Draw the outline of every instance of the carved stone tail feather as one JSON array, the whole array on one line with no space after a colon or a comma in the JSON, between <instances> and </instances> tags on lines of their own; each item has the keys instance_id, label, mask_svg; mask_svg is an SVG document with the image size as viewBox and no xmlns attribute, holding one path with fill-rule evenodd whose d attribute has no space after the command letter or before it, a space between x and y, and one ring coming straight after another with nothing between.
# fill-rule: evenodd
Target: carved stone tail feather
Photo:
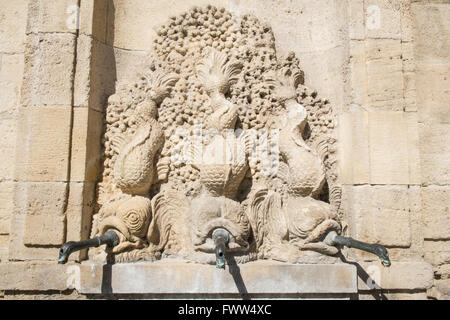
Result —
<instances>
[{"instance_id":1,"label":"carved stone tail feather","mask_svg":"<svg viewBox=\"0 0 450 320\"><path fill-rule=\"evenodd\" d=\"M288 224L285 216L282 210L282 201L280 195L276 193L270 192L266 189L258 191L254 196L250 208L250 215L249 219L254 233L257 248L269 245L271 243L280 243L287 237L288 229Z\"/></svg>"},{"instance_id":2,"label":"carved stone tail feather","mask_svg":"<svg viewBox=\"0 0 450 320\"><path fill-rule=\"evenodd\" d=\"M149 250L153 252L161 252L171 240L171 249L173 253L177 253L192 250L188 244L189 234L187 228L187 223L185 219L185 214L189 211L190 205L187 198L173 191L168 191L166 192L161 192L152 199L152 205L153 219L148 229L148 232L146 237L149 244Z\"/></svg>"},{"instance_id":3,"label":"carved stone tail feather","mask_svg":"<svg viewBox=\"0 0 450 320\"><path fill-rule=\"evenodd\" d=\"M197 73L200 80L203 84L209 94L211 94L215 92L224 95L228 90L230 85L238 80L238 78L242 65L236 62L227 62L227 55L214 49L209 49L206 56L197 66Z\"/></svg>"},{"instance_id":4,"label":"carved stone tail feather","mask_svg":"<svg viewBox=\"0 0 450 320\"><path fill-rule=\"evenodd\" d=\"M154 72L148 77L146 77L148 82L148 86L150 87L151 97L156 103L160 103L164 98L168 96L171 90L179 79L179 77L174 73L167 73L163 70L158 70Z\"/></svg>"},{"instance_id":5,"label":"carved stone tail feather","mask_svg":"<svg viewBox=\"0 0 450 320\"><path fill-rule=\"evenodd\" d=\"M273 73L266 76L265 80L272 88L280 100L284 101L295 98L297 94L296 90L299 84L303 82L303 73L297 70L293 72L287 68L282 68L275 74Z\"/></svg>"}]
</instances>

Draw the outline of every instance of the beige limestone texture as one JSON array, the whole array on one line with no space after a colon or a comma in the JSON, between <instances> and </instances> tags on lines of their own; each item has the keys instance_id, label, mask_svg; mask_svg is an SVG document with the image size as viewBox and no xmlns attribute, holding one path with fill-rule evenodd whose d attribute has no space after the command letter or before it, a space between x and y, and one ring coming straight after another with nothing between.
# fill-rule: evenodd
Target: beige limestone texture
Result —
<instances>
[{"instance_id":1,"label":"beige limestone texture","mask_svg":"<svg viewBox=\"0 0 450 320\"><path fill-rule=\"evenodd\" d=\"M74 0L62 0L55 2L43 0L29 0L28 15L27 33L75 33L77 29L78 3L80 1Z\"/></svg>"},{"instance_id":2,"label":"beige limestone texture","mask_svg":"<svg viewBox=\"0 0 450 320\"><path fill-rule=\"evenodd\" d=\"M366 55L366 62L368 105L373 108L382 109L387 109L401 112L404 108L403 101L403 75L401 55L401 44L400 40L390 39L369 39L365 41Z\"/></svg>"},{"instance_id":3,"label":"beige limestone texture","mask_svg":"<svg viewBox=\"0 0 450 320\"><path fill-rule=\"evenodd\" d=\"M364 185L362 186L345 186L344 190L345 198L344 206L346 207L350 222L349 227L349 234L355 238L370 242L377 242L392 247L409 247L411 244L411 214L409 191L408 186L374 186ZM370 255L364 254L367 259Z\"/></svg>"},{"instance_id":4,"label":"beige limestone texture","mask_svg":"<svg viewBox=\"0 0 450 320\"><path fill-rule=\"evenodd\" d=\"M89 237L92 221L91 221L95 206L95 183L89 182L71 182L69 185L69 194L67 208L65 213L66 219L66 237L67 241L78 241L83 240ZM86 252L84 249L79 255L73 254L71 258L78 261L85 258Z\"/></svg>"},{"instance_id":5,"label":"beige limestone texture","mask_svg":"<svg viewBox=\"0 0 450 320\"><path fill-rule=\"evenodd\" d=\"M196 5L221 4L238 17L250 12L272 26L278 56L294 51L305 74L306 85L319 91L321 96L329 98L338 115L339 180L346 185L343 192L343 215L349 234L386 244L393 261L392 272L387 278L389 286L400 293L383 293L387 299L425 299L429 268L415 265L422 257L433 266L437 277L446 276L450 263L448 207L449 167L449 89L449 1L400 0L238 1L183 1L107 0L81 1L80 32L67 28L67 7L76 1L34 1L16 0L1 2L0 7L0 126L2 148L0 152L0 267L7 260L56 260L60 239L75 240L86 239L90 231L91 215L95 210L95 182L100 173L100 124L107 114L105 99L116 91L116 80L125 83L135 81L137 72L144 69L158 27L172 15L177 15ZM32 265L36 275L22 280L16 290L65 290L67 285L46 285L45 272L54 273L56 269ZM380 7L381 24L379 29L368 28L369 6ZM53 216L57 218L50 234L43 234L38 230ZM344 254L363 260L376 260L375 256L348 250ZM26 269L30 262L20 265L13 264L4 279L14 279L14 270ZM409 272L420 275L421 284L407 285ZM431 299L445 298L445 294L434 292L439 283L436 279L435 287L428 289ZM375 297L365 288L359 298ZM71 256L76 260L84 257L85 253ZM55 199L46 198L48 193L54 193ZM62 224L66 215L67 227Z\"/></svg>"},{"instance_id":6,"label":"beige limestone texture","mask_svg":"<svg viewBox=\"0 0 450 320\"><path fill-rule=\"evenodd\" d=\"M51 259L58 253L57 246L64 241L65 233L64 212L67 201L67 184L62 182L21 182L15 184L14 201L14 210L11 217L10 242L9 259L16 260Z\"/></svg>"},{"instance_id":7,"label":"beige limestone texture","mask_svg":"<svg viewBox=\"0 0 450 320\"><path fill-rule=\"evenodd\" d=\"M404 262L394 262L390 268L383 268L380 264L366 263L360 263L363 269L369 277L370 280L358 278L358 287L360 290L387 289L420 290L425 290L432 287L434 275L432 267L428 263L422 262L416 262L412 263Z\"/></svg>"},{"instance_id":8,"label":"beige limestone texture","mask_svg":"<svg viewBox=\"0 0 450 320\"><path fill-rule=\"evenodd\" d=\"M14 214L11 218L11 227L9 243L8 261L21 261L44 260L54 261L55 257L58 256L59 248L58 246L25 246L23 242L25 235L25 231L26 215L20 214Z\"/></svg>"},{"instance_id":9,"label":"beige limestone texture","mask_svg":"<svg viewBox=\"0 0 450 320\"><path fill-rule=\"evenodd\" d=\"M4 235L9 234L10 226L11 214L14 209L14 201L13 203L14 195L14 183L0 183L0 200L1 198L0 205L0 234Z\"/></svg>"},{"instance_id":10,"label":"beige limestone texture","mask_svg":"<svg viewBox=\"0 0 450 320\"><path fill-rule=\"evenodd\" d=\"M365 184L370 182L370 157L368 136L369 134L369 127L368 125L369 117L368 113L360 109L356 109L355 111L342 114L339 117L339 142L340 148L339 156L340 178L343 184ZM357 161L352 160L357 158Z\"/></svg>"},{"instance_id":11,"label":"beige limestone texture","mask_svg":"<svg viewBox=\"0 0 450 320\"><path fill-rule=\"evenodd\" d=\"M16 127L16 119L12 118L0 120L0 142L1 146L0 155L0 181L10 181L14 179L14 174L16 143L16 134L17 136Z\"/></svg>"},{"instance_id":12,"label":"beige limestone texture","mask_svg":"<svg viewBox=\"0 0 450 320\"><path fill-rule=\"evenodd\" d=\"M136 68L130 67L118 62L119 56L114 48L82 33L78 38L77 45L77 65L75 77L74 100L75 106L89 107L100 112L104 112L104 106L106 98L114 92L115 88L115 83L118 78L117 73L119 72L116 65L123 65L128 72L135 72Z\"/></svg>"},{"instance_id":13,"label":"beige limestone texture","mask_svg":"<svg viewBox=\"0 0 450 320\"><path fill-rule=\"evenodd\" d=\"M364 6L366 14L366 24L370 17L371 16L375 16L374 11L378 16L378 11L380 20L378 27L374 23L374 27L370 27L366 28L366 37L376 39L401 39L402 32L401 19L401 12L398 7L395 6L395 3L399 3L401 1L377 0L364 0ZM376 11L370 10L371 5L379 9Z\"/></svg>"},{"instance_id":14,"label":"beige limestone texture","mask_svg":"<svg viewBox=\"0 0 450 320\"><path fill-rule=\"evenodd\" d=\"M5 53L16 53L23 52L23 44L25 40L25 32L27 24L27 13L29 0L19 0L10 2L8 1L3 1L0 4L0 52Z\"/></svg>"},{"instance_id":15,"label":"beige limestone texture","mask_svg":"<svg viewBox=\"0 0 450 320\"><path fill-rule=\"evenodd\" d=\"M110 271L101 265L88 263L81 265L80 270L81 277L79 293L101 293L102 288L101 275L107 272L112 274L111 282L108 284L114 293L122 294L131 293L201 293L205 294L210 293L238 294L243 292L242 284L238 288L231 272L223 272L212 266L208 266L175 262L167 263L141 264L120 264L112 266ZM254 262L239 267L239 271L246 293L250 294L317 293L335 293L350 294L356 292L356 270L354 266L341 264L333 265L293 265L269 262ZM323 275L320 279L316 279L312 276L319 273ZM130 282L130 276L134 279Z\"/></svg>"},{"instance_id":16,"label":"beige limestone texture","mask_svg":"<svg viewBox=\"0 0 450 320\"><path fill-rule=\"evenodd\" d=\"M425 260L435 266L450 264L450 245L448 241L442 241L436 240L438 241L424 241L424 249L425 253L424 258Z\"/></svg>"},{"instance_id":17,"label":"beige limestone texture","mask_svg":"<svg viewBox=\"0 0 450 320\"><path fill-rule=\"evenodd\" d=\"M424 291L423 292L413 293L391 293L379 292L369 293L361 292L358 296L359 300L427 300L427 293L428 292Z\"/></svg>"},{"instance_id":18,"label":"beige limestone texture","mask_svg":"<svg viewBox=\"0 0 450 320\"><path fill-rule=\"evenodd\" d=\"M67 271L67 267L58 265L51 262L31 262L27 263L19 262L0 264L0 270L3 275L0 280L0 286L3 290L24 291L33 290L44 291L55 290L62 291L67 289L67 279L69 275Z\"/></svg>"},{"instance_id":19,"label":"beige limestone texture","mask_svg":"<svg viewBox=\"0 0 450 320\"><path fill-rule=\"evenodd\" d=\"M450 112L448 102L450 99L450 90L448 89L450 86L450 63L448 64L426 64L419 67L416 74L416 86L420 93L417 100L419 106L421 120L425 122L450 123Z\"/></svg>"},{"instance_id":20,"label":"beige limestone texture","mask_svg":"<svg viewBox=\"0 0 450 320\"><path fill-rule=\"evenodd\" d=\"M350 112L341 114L339 118L340 170L340 178L343 184L362 184L393 185L403 184L408 185L420 184L421 178L420 156L418 150L419 146L418 121L415 113L379 111L367 112L358 108Z\"/></svg>"},{"instance_id":21,"label":"beige limestone texture","mask_svg":"<svg viewBox=\"0 0 450 320\"><path fill-rule=\"evenodd\" d=\"M16 150L15 180L23 181L34 181L38 182L47 181L68 181L68 175L71 123L72 111L70 107L64 106L49 107L45 106L41 107L33 107L21 108L18 123L18 128L17 145L22 146Z\"/></svg>"},{"instance_id":22,"label":"beige limestone texture","mask_svg":"<svg viewBox=\"0 0 450 320\"><path fill-rule=\"evenodd\" d=\"M103 119L104 115L101 113L89 108L79 107L73 109L72 137L71 142L71 161L70 181L75 182L93 182L97 181L98 177L99 168L101 164L101 135L103 131Z\"/></svg>"},{"instance_id":23,"label":"beige limestone texture","mask_svg":"<svg viewBox=\"0 0 450 320\"><path fill-rule=\"evenodd\" d=\"M435 286L427 291L427 295L432 298L434 299L441 300L450 300L450 283L449 279L438 279L440 280L435 280Z\"/></svg>"},{"instance_id":24,"label":"beige limestone texture","mask_svg":"<svg viewBox=\"0 0 450 320\"><path fill-rule=\"evenodd\" d=\"M20 98L20 93L22 81L24 64L24 58L23 54L4 54L0 53L0 102L0 114L3 116L12 116L18 109Z\"/></svg>"},{"instance_id":25,"label":"beige limestone texture","mask_svg":"<svg viewBox=\"0 0 450 320\"><path fill-rule=\"evenodd\" d=\"M65 217L61 215L57 216L50 214L40 214L36 215L27 215L25 222L25 232L24 236L23 241L25 245L63 245L65 238L64 230L65 232Z\"/></svg>"},{"instance_id":26,"label":"beige limestone texture","mask_svg":"<svg viewBox=\"0 0 450 320\"><path fill-rule=\"evenodd\" d=\"M424 224L424 239L445 240L450 240L450 186L430 186L422 188L422 212Z\"/></svg>"},{"instance_id":27,"label":"beige limestone texture","mask_svg":"<svg viewBox=\"0 0 450 320\"><path fill-rule=\"evenodd\" d=\"M72 101L73 81L74 75L75 35L68 33L34 33L27 36L25 51L25 59L24 76L22 88L22 104L25 106L71 105Z\"/></svg>"},{"instance_id":28,"label":"beige limestone texture","mask_svg":"<svg viewBox=\"0 0 450 320\"><path fill-rule=\"evenodd\" d=\"M9 235L0 235L0 263L5 263L7 260L8 262L8 257L9 239Z\"/></svg>"},{"instance_id":29,"label":"beige limestone texture","mask_svg":"<svg viewBox=\"0 0 450 320\"><path fill-rule=\"evenodd\" d=\"M414 14L414 22L421 28L415 28L414 39L415 37L414 48L415 58L420 62L417 66L416 83L418 92L417 97L417 103L420 117L422 121L442 123L449 123L449 109L448 105L449 97L448 83L450 74L449 49L450 26L448 17L450 10L448 4L440 3L426 5L419 3L415 3L412 7Z\"/></svg>"},{"instance_id":30,"label":"beige limestone texture","mask_svg":"<svg viewBox=\"0 0 450 320\"><path fill-rule=\"evenodd\" d=\"M91 36L95 39L105 44L107 39L107 34L108 28L112 28L111 21L113 19L109 19L109 7L111 6L112 2L108 0L98 0L94 1L82 1L80 8L80 33L82 34Z\"/></svg>"},{"instance_id":31,"label":"beige limestone texture","mask_svg":"<svg viewBox=\"0 0 450 320\"><path fill-rule=\"evenodd\" d=\"M450 185L450 146L449 142L450 136L450 125L437 123L432 125L423 123L425 124L419 124L419 143L422 184L427 185Z\"/></svg>"}]
</instances>

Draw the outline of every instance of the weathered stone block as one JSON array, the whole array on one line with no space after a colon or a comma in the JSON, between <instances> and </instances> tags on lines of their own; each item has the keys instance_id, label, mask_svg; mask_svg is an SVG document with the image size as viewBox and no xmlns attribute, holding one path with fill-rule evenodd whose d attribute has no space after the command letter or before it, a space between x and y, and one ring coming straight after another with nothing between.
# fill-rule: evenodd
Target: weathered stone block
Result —
<instances>
[{"instance_id":1,"label":"weathered stone block","mask_svg":"<svg viewBox=\"0 0 450 320\"><path fill-rule=\"evenodd\" d=\"M372 294L368 293L359 293L358 295L358 299L361 300L379 300L383 299L390 300L427 300L427 294L424 290L424 292L399 293L391 293L385 292L381 293L377 292Z\"/></svg>"},{"instance_id":2,"label":"weathered stone block","mask_svg":"<svg viewBox=\"0 0 450 320\"><path fill-rule=\"evenodd\" d=\"M50 33L63 32L76 33L79 26L78 21L79 11L78 13L79 8L77 5L78 0L61 0L54 2L43 0L29 0L28 18L27 33Z\"/></svg>"},{"instance_id":3,"label":"weathered stone block","mask_svg":"<svg viewBox=\"0 0 450 320\"><path fill-rule=\"evenodd\" d=\"M420 164L418 148L417 119L413 113L377 112L373 112L369 114L369 138L370 156L371 176L370 180L372 184L420 184Z\"/></svg>"},{"instance_id":4,"label":"weathered stone block","mask_svg":"<svg viewBox=\"0 0 450 320\"><path fill-rule=\"evenodd\" d=\"M108 268L98 264L87 263L81 265L81 278L79 292L84 293L102 293L102 287L109 286L114 293L143 293L162 294L166 293L195 294L239 294L239 289L233 277L234 271L224 272L214 266L171 262L159 262L155 263L117 264L110 267L110 283L102 283ZM348 264L328 265L291 265L273 262L261 261L239 265L240 276L248 294L339 293L356 293L356 270L354 266Z\"/></svg>"},{"instance_id":5,"label":"weathered stone block","mask_svg":"<svg viewBox=\"0 0 450 320\"><path fill-rule=\"evenodd\" d=\"M120 52L116 55L113 48L94 39L89 36L81 35L78 39L77 69L76 71L74 96L75 106L89 107L98 111L103 112L107 101L107 97L115 92L116 74L116 63L121 65L134 75L138 69L129 65L127 66L126 62L122 61ZM121 60L120 63L116 60Z\"/></svg>"},{"instance_id":6,"label":"weathered stone block","mask_svg":"<svg viewBox=\"0 0 450 320\"><path fill-rule=\"evenodd\" d=\"M367 75L368 101L369 106L377 109L403 111L404 107L403 102L403 69L401 57L401 44L400 40L386 40L376 39L376 40L366 40L367 61L366 65Z\"/></svg>"},{"instance_id":7,"label":"weathered stone block","mask_svg":"<svg viewBox=\"0 0 450 320\"><path fill-rule=\"evenodd\" d=\"M368 105L368 95L366 61L365 45L363 41L350 41L350 58L349 67L351 86L350 92L352 103L362 106Z\"/></svg>"},{"instance_id":8,"label":"weathered stone block","mask_svg":"<svg viewBox=\"0 0 450 320\"><path fill-rule=\"evenodd\" d=\"M417 111L417 105L416 100L417 96L416 87L416 62L414 56L414 46L412 42L402 42L402 52L403 74L404 98L405 111L410 112Z\"/></svg>"},{"instance_id":9,"label":"weathered stone block","mask_svg":"<svg viewBox=\"0 0 450 320\"><path fill-rule=\"evenodd\" d=\"M416 113L381 112L367 112L360 110L340 115L339 120L339 153L340 179L345 184L362 184L366 183L377 184L420 184L420 178L419 142Z\"/></svg>"},{"instance_id":10,"label":"weathered stone block","mask_svg":"<svg viewBox=\"0 0 450 320\"><path fill-rule=\"evenodd\" d=\"M22 89L22 104L26 106L39 105L72 105L72 96L74 73L75 41L75 35L71 34L61 33L53 34L32 34L28 35L26 44L24 77Z\"/></svg>"},{"instance_id":11,"label":"weathered stone block","mask_svg":"<svg viewBox=\"0 0 450 320\"><path fill-rule=\"evenodd\" d=\"M36 215L49 214L56 216L63 215L67 199L67 184L62 182L40 182L36 183L32 182L25 183L21 182L15 184L15 209L14 214Z\"/></svg>"},{"instance_id":12,"label":"weathered stone block","mask_svg":"<svg viewBox=\"0 0 450 320\"><path fill-rule=\"evenodd\" d=\"M412 9L415 27L415 31L414 38L416 59L420 61L426 61L434 63L448 63L450 56L450 21L448 18L450 14L450 7L446 4L426 4L417 2L412 4Z\"/></svg>"},{"instance_id":13,"label":"weathered stone block","mask_svg":"<svg viewBox=\"0 0 450 320\"><path fill-rule=\"evenodd\" d=\"M409 247L411 243L410 214L410 208L408 190L408 186L366 186L345 186L343 192L344 205L348 213L349 225L349 233L354 238L373 243L379 243L387 246L402 247ZM378 259L376 256L353 249L352 254L375 260Z\"/></svg>"},{"instance_id":14,"label":"weathered stone block","mask_svg":"<svg viewBox=\"0 0 450 320\"><path fill-rule=\"evenodd\" d=\"M59 246L52 247L50 246L41 247L37 246L28 247L24 245L23 240L25 236L25 224L26 214L14 214L11 218L11 225L10 238L8 258L11 261L44 260L52 260L55 265L58 257L59 250Z\"/></svg>"},{"instance_id":15,"label":"weathered stone block","mask_svg":"<svg viewBox=\"0 0 450 320\"><path fill-rule=\"evenodd\" d=\"M416 68L416 62L414 50L414 43L412 42L402 42L401 45L401 52L403 64L403 69L404 73L406 73L415 72Z\"/></svg>"},{"instance_id":16,"label":"weathered stone block","mask_svg":"<svg viewBox=\"0 0 450 320\"><path fill-rule=\"evenodd\" d=\"M364 5L364 1L356 0L348 0L349 14L349 33L350 39L363 40L365 37L365 18Z\"/></svg>"},{"instance_id":17,"label":"weathered stone block","mask_svg":"<svg viewBox=\"0 0 450 320\"><path fill-rule=\"evenodd\" d=\"M423 259L423 254L424 250L423 245L423 218L421 208L421 186L417 185L417 186L408 186L409 205L411 228L411 247L407 249L407 258L399 258L396 260L412 260L417 261ZM394 259L396 257L392 256Z\"/></svg>"},{"instance_id":18,"label":"weathered stone block","mask_svg":"<svg viewBox=\"0 0 450 320\"><path fill-rule=\"evenodd\" d=\"M58 245L62 244L65 234L64 212L67 200L67 187L66 183L53 183L44 182L40 183L15 183L15 206L11 226L11 246L10 255L13 257L23 257L22 252L24 245ZM37 249L30 258L39 256L39 252Z\"/></svg>"},{"instance_id":19,"label":"weathered stone block","mask_svg":"<svg viewBox=\"0 0 450 320\"><path fill-rule=\"evenodd\" d=\"M13 53L23 52L28 6L29 0L17 0L13 1L2 1L0 4L0 52Z\"/></svg>"},{"instance_id":20,"label":"weathered stone block","mask_svg":"<svg viewBox=\"0 0 450 320\"><path fill-rule=\"evenodd\" d=\"M371 263L361 262L360 264L367 276L363 279L358 276L358 290L388 289L392 289L417 290L430 288L433 284L434 275L432 267L430 264L423 262L395 262L387 269L378 263Z\"/></svg>"},{"instance_id":21,"label":"weathered stone block","mask_svg":"<svg viewBox=\"0 0 450 320\"><path fill-rule=\"evenodd\" d=\"M14 206L14 184L7 182L2 182L0 185L0 235L8 234L10 230L10 219L13 212Z\"/></svg>"},{"instance_id":22,"label":"weathered stone block","mask_svg":"<svg viewBox=\"0 0 450 320\"><path fill-rule=\"evenodd\" d=\"M422 204L422 212L424 224L424 239L445 240L450 240L450 187L438 186L430 186L421 188Z\"/></svg>"},{"instance_id":23,"label":"weathered stone block","mask_svg":"<svg viewBox=\"0 0 450 320\"><path fill-rule=\"evenodd\" d=\"M114 6L113 2L106 0L97 0L95 1L85 1L81 2L80 13L80 34L83 34L91 36L95 39L104 43L106 42L106 38L108 23L108 6Z\"/></svg>"},{"instance_id":24,"label":"weathered stone block","mask_svg":"<svg viewBox=\"0 0 450 320\"><path fill-rule=\"evenodd\" d=\"M368 113L361 110L356 110L356 111L343 114L339 116L339 158L340 173L339 177L344 184L362 184L370 182L370 166L368 132Z\"/></svg>"},{"instance_id":25,"label":"weathered stone block","mask_svg":"<svg viewBox=\"0 0 450 320\"><path fill-rule=\"evenodd\" d=\"M438 279L440 280L435 280L435 286L427 291L428 296L438 300L450 300L450 279Z\"/></svg>"},{"instance_id":26,"label":"weathered stone block","mask_svg":"<svg viewBox=\"0 0 450 320\"><path fill-rule=\"evenodd\" d=\"M9 240L9 235L0 235L0 261L1 263L5 263L8 259Z\"/></svg>"},{"instance_id":27,"label":"weathered stone block","mask_svg":"<svg viewBox=\"0 0 450 320\"><path fill-rule=\"evenodd\" d=\"M103 132L103 122L104 114L89 108L74 108L73 115L72 145L71 152L71 164L70 181L77 182L88 181L93 182L97 181L100 169L102 152L101 151L101 136Z\"/></svg>"},{"instance_id":28,"label":"weathered stone block","mask_svg":"<svg viewBox=\"0 0 450 320\"><path fill-rule=\"evenodd\" d=\"M417 118L415 113L403 113L378 111L369 113L360 109L339 115L339 154L340 178L343 184L363 184L367 183L376 184L420 184L420 171L419 142L417 125Z\"/></svg>"},{"instance_id":29,"label":"weathered stone block","mask_svg":"<svg viewBox=\"0 0 450 320\"><path fill-rule=\"evenodd\" d=\"M23 75L24 63L24 54L4 55L0 55L0 114L5 115L13 116L17 111L18 106Z\"/></svg>"},{"instance_id":30,"label":"weathered stone block","mask_svg":"<svg viewBox=\"0 0 450 320\"><path fill-rule=\"evenodd\" d=\"M366 53L366 57L367 61L391 63L395 62L390 60L398 60L402 54L402 46L400 40L392 39L367 39L365 42Z\"/></svg>"},{"instance_id":31,"label":"weathered stone block","mask_svg":"<svg viewBox=\"0 0 450 320\"><path fill-rule=\"evenodd\" d=\"M65 238L65 215L39 214L37 215L27 215L25 221L26 227L25 225L24 244L27 245L63 245Z\"/></svg>"},{"instance_id":32,"label":"weathered stone block","mask_svg":"<svg viewBox=\"0 0 450 320\"><path fill-rule=\"evenodd\" d=\"M401 29L401 33L402 43L411 42L414 40L414 34L415 30L413 13L411 8L412 4L409 2L399 1L400 5L405 7L401 8L400 9Z\"/></svg>"},{"instance_id":33,"label":"weathered stone block","mask_svg":"<svg viewBox=\"0 0 450 320\"><path fill-rule=\"evenodd\" d=\"M364 1L366 12L366 35L370 38L377 38L400 39L402 35L400 13L399 8L393 5L393 2L381 0L370 0Z\"/></svg>"},{"instance_id":34,"label":"weathered stone block","mask_svg":"<svg viewBox=\"0 0 450 320\"><path fill-rule=\"evenodd\" d=\"M42 291L55 290L62 291L67 289L67 283L69 275L68 270L68 266L59 265L54 262L10 262L12 263L0 264L0 273L3 275L0 278L0 290L15 290L20 291L37 290Z\"/></svg>"},{"instance_id":35,"label":"weathered stone block","mask_svg":"<svg viewBox=\"0 0 450 320\"><path fill-rule=\"evenodd\" d=\"M77 39L77 63L74 84L74 105L77 106L87 107L89 104L90 85L91 77L92 43L93 42L92 37L81 34Z\"/></svg>"},{"instance_id":36,"label":"weathered stone block","mask_svg":"<svg viewBox=\"0 0 450 320\"><path fill-rule=\"evenodd\" d=\"M18 124L18 134L17 145L21 146L16 150L16 168L15 175L17 180L22 181L67 181L68 177L69 153L70 147L71 107L32 107L32 108L21 108Z\"/></svg>"},{"instance_id":37,"label":"weathered stone block","mask_svg":"<svg viewBox=\"0 0 450 320\"><path fill-rule=\"evenodd\" d=\"M450 264L446 264L435 268L435 274L439 276L442 279L448 279L450 282Z\"/></svg>"},{"instance_id":38,"label":"weathered stone block","mask_svg":"<svg viewBox=\"0 0 450 320\"><path fill-rule=\"evenodd\" d=\"M309 61L309 63L303 67L306 77L306 85L313 88L317 88L324 97L329 97L330 101L333 101L334 109L337 112L342 112L344 109L345 101L344 86L340 85L346 82L346 80L342 72L343 68L347 68L347 51L342 45L337 45L336 47L321 51L316 51L301 53L297 55L301 61Z\"/></svg>"},{"instance_id":39,"label":"weathered stone block","mask_svg":"<svg viewBox=\"0 0 450 320\"><path fill-rule=\"evenodd\" d=\"M404 112L403 116L407 129L406 133L407 137L408 161L408 175L409 185L421 185L421 175L420 150L419 127L419 123L417 113L413 112Z\"/></svg>"},{"instance_id":40,"label":"weathered stone block","mask_svg":"<svg viewBox=\"0 0 450 320\"><path fill-rule=\"evenodd\" d=\"M428 185L434 184L439 185L450 185L450 124L420 124L419 127L420 154L421 174L421 179L423 184Z\"/></svg>"},{"instance_id":41,"label":"weathered stone block","mask_svg":"<svg viewBox=\"0 0 450 320\"><path fill-rule=\"evenodd\" d=\"M91 220L95 203L95 183L79 183L71 182L70 187L69 198L66 212L67 224L67 230L66 241L79 241L89 238L92 220ZM85 257L86 252L82 252L71 254L70 260L80 260L80 257Z\"/></svg>"},{"instance_id":42,"label":"weathered stone block","mask_svg":"<svg viewBox=\"0 0 450 320\"><path fill-rule=\"evenodd\" d=\"M424 241L424 250L425 252L424 259L428 262L435 266L437 266L450 263L450 241Z\"/></svg>"},{"instance_id":43,"label":"weathered stone block","mask_svg":"<svg viewBox=\"0 0 450 320\"><path fill-rule=\"evenodd\" d=\"M450 109L449 105L450 97L450 63L444 64L431 64L419 63L416 74L417 102L419 114L421 121L429 123L433 122L438 123L450 123Z\"/></svg>"},{"instance_id":44,"label":"weathered stone block","mask_svg":"<svg viewBox=\"0 0 450 320\"><path fill-rule=\"evenodd\" d=\"M403 118L403 113L387 112L374 112L369 114L369 137L371 174L370 181L375 184L400 184L409 182L409 173L407 125Z\"/></svg>"},{"instance_id":45,"label":"weathered stone block","mask_svg":"<svg viewBox=\"0 0 450 320\"><path fill-rule=\"evenodd\" d=\"M447 301L449 297L450 299L450 279L444 279L440 280L436 280L435 283L436 288L445 295L447 295L448 296Z\"/></svg>"},{"instance_id":46,"label":"weathered stone block","mask_svg":"<svg viewBox=\"0 0 450 320\"><path fill-rule=\"evenodd\" d=\"M4 119L0 121L0 143L1 147L0 152L0 181L8 180L12 180L14 177L15 162L16 140L16 119Z\"/></svg>"},{"instance_id":47,"label":"weathered stone block","mask_svg":"<svg viewBox=\"0 0 450 320\"><path fill-rule=\"evenodd\" d=\"M92 44L91 74L90 93L90 107L100 112L104 112L106 107L107 98L115 92L115 87L118 76L119 70L116 69L119 64L130 73L136 72L137 69L135 68L129 63L124 62L123 56L138 58L133 62L136 63L137 61L141 62L145 54L137 55L132 52L123 53L124 50L116 49L110 46L94 40Z\"/></svg>"}]
</instances>

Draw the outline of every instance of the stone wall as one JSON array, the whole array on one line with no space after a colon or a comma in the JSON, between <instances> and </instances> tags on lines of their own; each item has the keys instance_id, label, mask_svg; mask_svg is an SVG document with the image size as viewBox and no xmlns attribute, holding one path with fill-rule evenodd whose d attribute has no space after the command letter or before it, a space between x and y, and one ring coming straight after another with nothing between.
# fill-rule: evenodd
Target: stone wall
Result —
<instances>
[{"instance_id":1,"label":"stone wall","mask_svg":"<svg viewBox=\"0 0 450 320\"><path fill-rule=\"evenodd\" d=\"M155 28L170 17L194 6L213 5L222 6L236 15L251 13L273 27L278 54L295 51L305 73L306 84L330 100L338 115L340 179L343 186L343 204L348 234L364 241L378 242L388 247L393 263L390 269L381 269L373 256L350 250L344 250L345 260L357 263L360 299L372 298L407 299L448 298L450 287L450 78L450 0L307 0L290 1L270 0L172 0L168 1L128 0L16 0L0 2L0 134L2 146L0 153L0 288L6 298L31 297L74 298L67 283L66 268L56 264L59 246L66 241L86 239L89 235L92 214L95 209L95 186L101 170L101 141L106 98L115 91L116 81L125 82L132 79L142 67L155 35ZM381 289L374 290L366 285L368 277L376 279ZM85 259L86 251L71 257L78 261ZM26 271L27 276L22 278L20 270ZM77 27L77 7L80 13Z\"/></svg>"}]
</instances>

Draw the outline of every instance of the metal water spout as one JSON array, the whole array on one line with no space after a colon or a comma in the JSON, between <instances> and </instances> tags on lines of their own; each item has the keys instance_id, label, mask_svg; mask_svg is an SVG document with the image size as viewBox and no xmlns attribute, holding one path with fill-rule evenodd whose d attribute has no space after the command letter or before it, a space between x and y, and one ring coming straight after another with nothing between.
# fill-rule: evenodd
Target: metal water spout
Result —
<instances>
[{"instance_id":1,"label":"metal water spout","mask_svg":"<svg viewBox=\"0 0 450 320\"><path fill-rule=\"evenodd\" d=\"M383 246L378 244L371 244L359 241L352 238L348 237L339 236L335 231L330 231L327 235L324 240L325 243L332 246L339 245L348 246L346 247L352 248L361 249L360 250L372 253L376 255L380 258L381 262L384 267L390 267L391 263L387 249Z\"/></svg>"},{"instance_id":2,"label":"metal water spout","mask_svg":"<svg viewBox=\"0 0 450 320\"><path fill-rule=\"evenodd\" d=\"M106 244L108 247L113 248L119 244L119 239L117 234L112 230L108 230L104 235L90 239L81 241L76 241L78 242L72 241L68 242L62 245L60 249L58 261L59 264L65 264L68 260L71 253L84 249L92 247L98 247L101 245Z\"/></svg>"},{"instance_id":3,"label":"metal water spout","mask_svg":"<svg viewBox=\"0 0 450 320\"><path fill-rule=\"evenodd\" d=\"M225 269L225 260L226 250L229 240L229 232L226 230L222 228L218 228L213 231L212 236L215 245L216 263L217 268L221 268Z\"/></svg>"}]
</instances>

